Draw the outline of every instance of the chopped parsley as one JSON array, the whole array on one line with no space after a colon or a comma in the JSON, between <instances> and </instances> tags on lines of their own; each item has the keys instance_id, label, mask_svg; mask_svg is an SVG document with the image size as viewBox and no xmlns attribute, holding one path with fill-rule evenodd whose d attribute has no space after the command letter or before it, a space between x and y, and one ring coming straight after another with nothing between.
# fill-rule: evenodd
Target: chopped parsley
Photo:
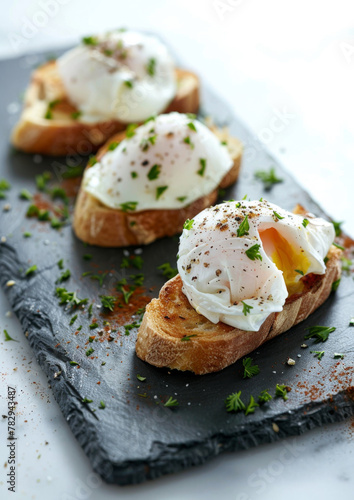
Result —
<instances>
[{"instance_id":1,"label":"chopped parsley","mask_svg":"<svg viewBox=\"0 0 354 500\"><path fill-rule=\"evenodd\" d=\"M331 289L334 293L337 290L341 280L339 277L339 279L333 282L332 285Z\"/></svg>"},{"instance_id":2,"label":"chopped parsley","mask_svg":"<svg viewBox=\"0 0 354 500\"><path fill-rule=\"evenodd\" d=\"M81 117L82 113L81 111L75 111L71 113L71 117L73 120L77 120Z\"/></svg>"},{"instance_id":3,"label":"chopped parsley","mask_svg":"<svg viewBox=\"0 0 354 500\"><path fill-rule=\"evenodd\" d=\"M51 173L48 171L46 171L41 174L36 176L35 179L36 185L38 190L43 191L46 189L47 183L50 181L51 177Z\"/></svg>"},{"instance_id":4,"label":"chopped parsley","mask_svg":"<svg viewBox=\"0 0 354 500\"><path fill-rule=\"evenodd\" d=\"M237 230L237 236L240 237L245 236L243 235L248 235L249 227L248 216L247 214Z\"/></svg>"},{"instance_id":5,"label":"chopped parsley","mask_svg":"<svg viewBox=\"0 0 354 500\"><path fill-rule=\"evenodd\" d=\"M178 406L178 402L175 398L174 400L171 396L169 398L164 404L165 407L173 407Z\"/></svg>"},{"instance_id":6,"label":"chopped parsley","mask_svg":"<svg viewBox=\"0 0 354 500\"><path fill-rule=\"evenodd\" d=\"M130 275L130 278L134 281L134 285L137 286L142 286L144 282L144 274L140 273L134 275Z\"/></svg>"},{"instance_id":7,"label":"chopped parsley","mask_svg":"<svg viewBox=\"0 0 354 500\"><path fill-rule=\"evenodd\" d=\"M57 263L58 266L61 271L64 267L63 260L63 259L60 259Z\"/></svg>"},{"instance_id":8,"label":"chopped parsley","mask_svg":"<svg viewBox=\"0 0 354 500\"><path fill-rule=\"evenodd\" d=\"M203 176L204 176L205 171L206 167L206 159L202 158L201 157L199 161L201 166L200 168L197 172L198 175Z\"/></svg>"},{"instance_id":9,"label":"chopped parsley","mask_svg":"<svg viewBox=\"0 0 354 500\"><path fill-rule=\"evenodd\" d=\"M248 258L252 260L253 260L257 259L262 261L262 257L260 253L259 254L260 244L255 244L247 250L245 252Z\"/></svg>"},{"instance_id":10,"label":"chopped parsley","mask_svg":"<svg viewBox=\"0 0 354 500\"><path fill-rule=\"evenodd\" d=\"M98 38L94 36L87 36L82 38L82 43L86 45L96 46L98 43Z\"/></svg>"},{"instance_id":11,"label":"chopped parsley","mask_svg":"<svg viewBox=\"0 0 354 500\"><path fill-rule=\"evenodd\" d=\"M341 226L343 223L343 221L339 222L336 222L332 221L332 223L334 227L335 231L335 235L338 237L340 236L342 232L341 227Z\"/></svg>"},{"instance_id":12,"label":"chopped parsley","mask_svg":"<svg viewBox=\"0 0 354 500\"><path fill-rule=\"evenodd\" d=\"M111 142L108 146L108 151L113 151L117 148L120 143L116 141Z\"/></svg>"},{"instance_id":13,"label":"chopped parsley","mask_svg":"<svg viewBox=\"0 0 354 500\"><path fill-rule=\"evenodd\" d=\"M69 292L64 288L58 288L60 287L56 288L56 296L60 298L59 305L69 304L71 307L76 306L80 306L85 304L89 301L88 300L87 298L83 299L79 299L76 294L76 292Z\"/></svg>"},{"instance_id":14,"label":"chopped parsley","mask_svg":"<svg viewBox=\"0 0 354 500\"><path fill-rule=\"evenodd\" d=\"M137 375L137 379L142 382L144 382L146 379L147 378L142 376L138 374Z\"/></svg>"},{"instance_id":15,"label":"chopped parsley","mask_svg":"<svg viewBox=\"0 0 354 500\"><path fill-rule=\"evenodd\" d=\"M37 269L37 265L32 265L32 266L28 268L25 272L25 276L28 276L34 273Z\"/></svg>"},{"instance_id":16,"label":"chopped parsley","mask_svg":"<svg viewBox=\"0 0 354 500\"><path fill-rule=\"evenodd\" d=\"M283 182L283 179L280 178L276 176L275 169L274 167L271 167L269 171L262 171L262 170L255 172L255 178L256 178L262 181L266 190L270 190L274 184Z\"/></svg>"},{"instance_id":17,"label":"chopped parsley","mask_svg":"<svg viewBox=\"0 0 354 500\"><path fill-rule=\"evenodd\" d=\"M85 353L88 358L94 351L95 350L91 347L85 352L87 353Z\"/></svg>"},{"instance_id":18,"label":"chopped parsley","mask_svg":"<svg viewBox=\"0 0 354 500\"><path fill-rule=\"evenodd\" d=\"M90 279L98 281L100 286L102 287L103 283L104 280L107 274L108 273L102 273L104 274L99 274L90 276Z\"/></svg>"},{"instance_id":19,"label":"chopped parsley","mask_svg":"<svg viewBox=\"0 0 354 500\"><path fill-rule=\"evenodd\" d=\"M28 238L32 236L32 233L28 232L24 232L23 235L23 237Z\"/></svg>"},{"instance_id":20,"label":"chopped parsley","mask_svg":"<svg viewBox=\"0 0 354 500\"><path fill-rule=\"evenodd\" d=\"M243 363L244 371L243 378L251 378L256 375L260 373L260 369L259 369L258 365L254 365L253 362L252 358L248 357L247 357L243 359Z\"/></svg>"},{"instance_id":21,"label":"chopped parsley","mask_svg":"<svg viewBox=\"0 0 354 500\"><path fill-rule=\"evenodd\" d=\"M285 402L288 398L287 393L288 393L288 389L286 385L281 385L277 384L276 386L275 395L278 397L282 397Z\"/></svg>"},{"instance_id":22,"label":"chopped parsley","mask_svg":"<svg viewBox=\"0 0 354 500\"><path fill-rule=\"evenodd\" d=\"M263 390L258 397L258 401L260 404L264 404L270 400L272 399L272 397L267 390Z\"/></svg>"},{"instance_id":23,"label":"chopped parsley","mask_svg":"<svg viewBox=\"0 0 354 500\"><path fill-rule=\"evenodd\" d=\"M316 358L317 356L318 360L321 360L325 353L325 351L310 351L311 354L312 352L315 356Z\"/></svg>"},{"instance_id":24,"label":"chopped parsley","mask_svg":"<svg viewBox=\"0 0 354 500\"><path fill-rule=\"evenodd\" d=\"M75 315L71 318L69 325L71 325L69 326L73 325L76 320L78 316L77 314Z\"/></svg>"},{"instance_id":25,"label":"chopped parsley","mask_svg":"<svg viewBox=\"0 0 354 500\"><path fill-rule=\"evenodd\" d=\"M147 73L151 76L153 76L155 75L156 67L156 59L154 58L150 58L146 67L146 69Z\"/></svg>"},{"instance_id":26,"label":"chopped parsley","mask_svg":"<svg viewBox=\"0 0 354 500\"><path fill-rule=\"evenodd\" d=\"M87 165L91 167L92 166L93 166L97 163L97 159L95 155L91 155L88 160L88 161Z\"/></svg>"},{"instance_id":27,"label":"chopped parsley","mask_svg":"<svg viewBox=\"0 0 354 500\"><path fill-rule=\"evenodd\" d=\"M236 412L243 411L247 410L245 405L241 399L241 391L240 391L236 393L233 393L226 398L225 402L226 410L229 412Z\"/></svg>"},{"instance_id":28,"label":"chopped parsley","mask_svg":"<svg viewBox=\"0 0 354 500\"><path fill-rule=\"evenodd\" d=\"M300 270L296 269L295 268L295 272L303 276L304 276L304 272Z\"/></svg>"},{"instance_id":29,"label":"chopped parsley","mask_svg":"<svg viewBox=\"0 0 354 500\"><path fill-rule=\"evenodd\" d=\"M127 126L126 133L126 138L132 138L135 134L135 129L139 126L136 124L132 123Z\"/></svg>"},{"instance_id":30,"label":"chopped parsley","mask_svg":"<svg viewBox=\"0 0 354 500\"><path fill-rule=\"evenodd\" d=\"M255 409L260 406L259 405L258 402L257 404L253 396L251 394L250 399L248 405L245 410L245 416L247 416L249 414L254 413Z\"/></svg>"},{"instance_id":31,"label":"chopped parsley","mask_svg":"<svg viewBox=\"0 0 354 500\"><path fill-rule=\"evenodd\" d=\"M334 353L334 359L342 359L344 358L344 354L342 353Z\"/></svg>"},{"instance_id":32,"label":"chopped parsley","mask_svg":"<svg viewBox=\"0 0 354 500\"><path fill-rule=\"evenodd\" d=\"M194 219L188 219L184 222L183 229L190 230L192 228L194 221Z\"/></svg>"},{"instance_id":33,"label":"chopped parsley","mask_svg":"<svg viewBox=\"0 0 354 500\"><path fill-rule=\"evenodd\" d=\"M31 200L33 197L31 193L26 189L25 189L21 190L21 191L19 195L20 198L26 200Z\"/></svg>"},{"instance_id":34,"label":"chopped parsley","mask_svg":"<svg viewBox=\"0 0 354 500\"><path fill-rule=\"evenodd\" d=\"M334 332L336 329L335 327L315 326L308 328L309 332L304 338L306 340L311 338L315 338L315 343L323 342L327 341L328 338L330 333Z\"/></svg>"},{"instance_id":35,"label":"chopped parsley","mask_svg":"<svg viewBox=\"0 0 354 500\"><path fill-rule=\"evenodd\" d=\"M10 190L9 189L11 188L11 184L5 179L1 179L0 182L0 191Z\"/></svg>"},{"instance_id":36,"label":"chopped parsley","mask_svg":"<svg viewBox=\"0 0 354 500\"><path fill-rule=\"evenodd\" d=\"M72 366L78 366L79 364L79 363L75 361L71 361L68 363Z\"/></svg>"},{"instance_id":37,"label":"chopped parsley","mask_svg":"<svg viewBox=\"0 0 354 500\"><path fill-rule=\"evenodd\" d=\"M187 196L180 196L182 197L177 197L177 201L181 202L182 204L187 198Z\"/></svg>"},{"instance_id":38,"label":"chopped parsley","mask_svg":"<svg viewBox=\"0 0 354 500\"><path fill-rule=\"evenodd\" d=\"M125 86L131 89L133 88L133 81L131 80L125 80L124 82Z\"/></svg>"},{"instance_id":39,"label":"chopped parsley","mask_svg":"<svg viewBox=\"0 0 354 500\"><path fill-rule=\"evenodd\" d=\"M168 188L168 186L161 186L156 188L156 200L158 200L161 196Z\"/></svg>"},{"instance_id":40,"label":"chopped parsley","mask_svg":"<svg viewBox=\"0 0 354 500\"><path fill-rule=\"evenodd\" d=\"M178 269L171 266L170 263L167 262L162 264L156 268L161 271L162 271L163 277L164 275L167 279L171 279L174 277L178 274Z\"/></svg>"},{"instance_id":41,"label":"chopped parsley","mask_svg":"<svg viewBox=\"0 0 354 500\"><path fill-rule=\"evenodd\" d=\"M281 216L275 211L273 211L273 215L279 220L283 219L285 218Z\"/></svg>"},{"instance_id":42,"label":"chopped parsley","mask_svg":"<svg viewBox=\"0 0 354 500\"><path fill-rule=\"evenodd\" d=\"M305 229L309 223L309 220L305 218L304 220L303 218L302 224Z\"/></svg>"},{"instance_id":43,"label":"chopped parsley","mask_svg":"<svg viewBox=\"0 0 354 500\"><path fill-rule=\"evenodd\" d=\"M13 341L18 342L18 341L12 338L8 333L6 329L4 329L5 342L6 341Z\"/></svg>"},{"instance_id":44,"label":"chopped parsley","mask_svg":"<svg viewBox=\"0 0 354 500\"><path fill-rule=\"evenodd\" d=\"M191 141L190 137L188 136L184 138L183 141L183 142L187 144L192 148L190 149L194 149L194 145Z\"/></svg>"},{"instance_id":45,"label":"chopped parsley","mask_svg":"<svg viewBox=\"0 0 354 500\"><path fill-rule=\"evenodd\" d=\"M132 171L131 173L131 177L134 179L138 177L138 173L136 171Z\"/></svg>"},{"instance_id":46,"label":"chopped parsley","mask_svg":"<svg viewBox=\"0 0 354 500\"><path fill-rule=\"evenodd\" d=\"M186 335L181 338L181 341L190 341L191 338L196 337L197 337L197 334L193 334L191 335Z\"/></svg>"},{"instance_id":47,"label":"chopped parsley","mask_svg":"<svg viewBox=\"0 0 354 500\"><path fill-rule=\"evenodd\" d=\"M49 101L48 105L44 118L47 119L52 119L53 117L53 109L57 106L55 105L59 104L60 100L54 100L50 102Z\"/></svg>"},{"instance_id":48,"label":"chopped parsley","mask_svg":"<svg viewBox=\"0 0 354 500\"><path fill-rule=\"evenodd\" d=\"M90 324L89 327L91 330L94 329L95 329L99 326L97 322L94 322Z\"/></svg>"},{"instance_id":49,"label":"chopped parsley","mask_svg":"<svg viewBox=\"0 0 354 500\"><path fill-rule=\"evenodd\" d=\"M93 255L91 254L84 254L82 258L85 260L91 260L93 257Z\"/></svg>"},{"instance_id":50,"label":"chopped parsley","mask_svg":"<svg viewBox=\"0 0 354 500\"><path fill-rule=\"evenodd\" d=\"M69 269L66 269L68 270L62 272L60 276L56 281L56 283L61 283L66 280L67 280L71 277L71 273Z\"/></svg>"},{"instance_id":51,"label":"chopped parsley","mask_svg":"<svg viewBox=\"0 0 354 500\"><path fill-rule=\"evenodd\" d=\"M99 409L103 410L104 409L106 408L106 403L105 405L104 401L100 401Z\"/></svg>"},{"instance_id":52,"label":"chopped parsley","mask_svg":"<svg viewBox=\"0 0 354 500\"><path fill-rule=\"evenodd\" d=\"M196 114L192 113L186 113L186 116L190 119L192 120L196 119Z\"/></svg>"},{"instance_id":53,"label":"chopped parsley","mask_svg":"<svg viewBox=\"0 0 354 500\"><path fill-rule=\"evenodd\" d=\"M135 211L138 204L138 202L133 201L131 202L127 202L120 204L120 208L123 212L134 211Z\"/></svg>"},{"instance_id":54,"label":"chopped parsley","mask_svg":"<svg viewBox=\"0 0 354 500\"><path fill-rule=\"evenodd\" d=\"M192 131L197 132L197 130L194 123L193 122L189 122L187 125Z\"/></svg>"},{"instance_id":55,"label":"chopped parsley","mask_svg":"<svg viewBox=\"0 0 354 500\"><path fill-rule=\"evenodd\" d=\"M89 404L93 402L93 400L86 397L83 399L82 398L82 403Z\"/></svg>"},{"instance_id":56,"label":"chopped parsley","mask_svg":"<svg viewBox=\"0 0 354 500\"><path fill-rule=\"evenodd\" d=\"M335 242L332 243L332 244L339 249L343 251L346 249L344 247L340 245Z\"/></svg>"},{"instance_id":57,"label":"chopped parsley","mask_svg":"<svg viewBox=\"0 0 354 500\"><path fill-rule=\"evenodd\" d=\"M246 317L250 312L252 308L253 310L253 307L248 305L243 301L240 302L243 304L243 313Z\"/></svg>"},{"instance_id":58,"label":"chopped parsley","mask_svg":"<svg viewBox=\"0 0 354 500\"><path fill-rule=\"evenodd\" d=\"M159 177L161 170L161 165L156 164L154 165L153 165L147 174L147 176L150 181L155 180Z\"/></svg>"},{"instance_id":59,"label":"chopped parsley","mask_svg":"<svg viewBox=\"0 0 354 500\"><path fill-rule=\"evenodd\" d=\"M114 306L117 299L116 297L107 295L100 295L101 301L101 303L103 307L112 311L114 310Z\"/></svg>"}]
</instances>

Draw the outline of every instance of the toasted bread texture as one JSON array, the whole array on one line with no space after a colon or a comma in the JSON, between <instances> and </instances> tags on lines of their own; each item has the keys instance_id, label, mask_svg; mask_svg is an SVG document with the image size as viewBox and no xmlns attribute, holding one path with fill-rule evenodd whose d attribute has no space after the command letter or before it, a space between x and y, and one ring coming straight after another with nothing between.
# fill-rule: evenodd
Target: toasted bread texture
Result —
<instances>
[{"instance_id":1,"label":"toasted bread texture","mask_svg":"<svg viewBox=\"0 0 354 500\"><path fill-rule=\"evenodd\" d=\"M179 275L166 283L161 290L158 299L153 299L148 305L138 333L136 352L139 358L155 366L181 370L189 370L200 375L221 370L251 352L265 342L284 332L305 319L317 309L328 298L334 282L339 279L341 271L340 260L341 250L332 245L328 254L327 269L324 275L307 275L302 278L304 287L302 292L288 297L282 311L278 313L271 313L258 332L250 332L237 329L223 323L214 324L195 311L182 291L182 281Z\"/></svg>"},{"instance_id":2,"label":"toasted bread texture","mask_svg":"<svg viewBox=\"0 0 354 500\"><path fill-rule=\"evenodd\" d=\"M56 61L50 61L35 70L25 96L24 109L19 120L12 133L12 144L18 149L28 153L38 153L48 155L70 156L76 154L89 154L94 152L114 134L125 129L127 124L114 120L92 123L81 121L77 115L78 111L69 101L57 69ZM199 79L194 73L181 69L176 69L177 89L177 94L164 112L198 113L199 105ZM44 118L49 113L49 118Z\"/></svg>"},{"instance_id":3,"label":"toasted bread texture","mask_svg":"<svg viewBox=\"0 0 354 500\"><path fill-rule=\"evenodd\" d=\"M180 209L162 210L148 210L132 212L125 212L105 206L98 200L81 188L78 195L74 213L73 228L78 238L90 244L107 247L118 247L131 245L148 244L157 239L166 236L171 236L182 231L185 220L190 219L205 208L215 203L218 195L218 188L226 188L235 182L238 178L241 162L243 148L241 143L238 139L231 137L226 129L218 129L214 127L213 131L221 141L226 140L228 149L233 161L232 167L222 180L218 187L206 196L199 198L189 205ZM105 152L111 142L120 142L124 137L124 133L120 133L110 139L99 151L97 158L100 159Z\"/></svg>"}]
</instances>

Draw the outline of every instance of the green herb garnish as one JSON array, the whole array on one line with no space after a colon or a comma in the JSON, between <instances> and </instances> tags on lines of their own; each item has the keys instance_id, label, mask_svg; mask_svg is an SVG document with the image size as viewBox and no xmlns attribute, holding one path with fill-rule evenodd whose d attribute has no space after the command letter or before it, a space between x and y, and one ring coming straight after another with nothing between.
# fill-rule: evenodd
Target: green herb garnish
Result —
<instances>
[{"instance_id":1,"label":"green herb garnish","mask_svg":"<svg viewBox=\"0 0 354 500\"><path fill-rule=\"evenodd\" d=\"M309 352L315 354L315 358L316 357L319 359L317 360L321 360L325 353L325 351L311 351Z\"/></svg>"},{"instance_id":2,"label":"green herb garnish","mask_svg":"<svg viewBox=\"0 0 354 500\"><path fill-rule=\"evenodd\" d=\"M135 211L138 204L138 202L127 202L120 204L120 208L123 212L134 211Z\"/></svg>"},{"instance_id":3,"label":"green herb garnish","mask_svg":"<svg viewBox=\"0 0 354 500\"><path fill-rule=\"evenodd\" d=\"M199 161L201 166L200 168L197 172L198 175L203 176L204 176L205 171L206 167L206 159L202 158L201 157Z\"/></svg>"},{"instance_id":4,"label":"green herb garnish","mask_svg":"<svg viewBox=\"0 0 354 500\"><path fill-rule=\"evenodd\" d=\"M243 235L248 235L249 227L248 216L247 214L237 230L237 236L240 237L245 236Z\"/></svg>"},{"instance_id":5,"label":"green herb garnish","mask_svg":"<svg viewBox=\"0 0 354 500\"><path fill-rule=\"evenodd\" d=\"M286 385L281 385L277 384L276 386L275 395L278 397L282 397L284 400L285 402L288 398L287 393L288 393L288 389Z\"/></svg>"},{"instance_id":6,"label":"green herb garnish","mask_svg":"<svg viewBox=\"0 0 354 500\"><path fill-rule=\"evenodd\" d=\"M243 363L244 371L243 378L251 378L256 375L260 373L260 369L259 369L258 365L251 364L253 363L253 362L252 358L248 357L247 357L243 359Z\"/></svg>"},{"instance_id":7,"label":"green herb garnish","mask_svg":"<svg viewBox=\"0 0 354 500\"><path fill-rule=\"evenodd\" d=\"M34 273L37 269L37 265L32 265L32 266L28 268L25 272L25 276L28 276Z\"/></svg>"},{"instance_id":8,"label":"green herb garnish","mask_svg":"<svg viewBox=\"0 0 354 500\"><path fill-rule=\"evenodd\" d=\"M194 219L188 219L184 222L183 229L190 230L192 228L194 221Z\"/></svg>"},{"instance_id":9,"label":"green herb garnish","mask_svg":"<svg viewBox=\"0 0 354 500\"><path fill-rule=\"evenodd\" d=\"M240 302L243 304L243 313L246 317L250 312L252 308L253 310L253 306L250 306L248 305L243 301Z\"/></svg>"},{"instance_id":10,"label":"green herb garnish","mask_svg":"<svg viewBox=\"0 0 354 500\"><path fill-rule=\"evenodd\" d=\"M270 400L272 399L272 397L267 390L263 390L258 397L258 401L260 404L264 404Z\"/></svg>"},{"instance_id":11,"label":"green herb garnish","mask_svg":"<svg viewBox=\"0 0 354 500\"><path fill-rule=\"evenodd\" d=\"M245 252L248 258L249 258L252 260L253 260L257 259L262 261L262 257L259 251L260 247L260 245L258 244L256 244L251 247Z\"/></svg>"},{"instance_id":12,"label":"green herb garnish","mask_svg":"<svg viewBox=\"0 0 354 500\"><path fill-rule=\"evenodd\" d=\"M165 407L173 407L178 406L178 402L177 400L172 398L173 397L169 397L169 398L164 404Z\"/></svg>"},{"instance_id":13,"label":"green herb garnish","mask_svg":"<svg viewBox=\"0 0 354 500\"><path fill-rule=\"evenodd\" d=\"M178 272L177 268L175 268L171 267L170 263L167 262L162 264L156 268L161 271L162 271L163 276L165 276L168 280L173 278L174 277L178 274Z\"/></svg>"},{"instance_id":14,"label":"green herb garnish","mask_svg":"<svg viewBox=\"0 0 354 500\"><path fill-rule=\"evenodd\" d=\"M277 177L275 171L274 167L272 167L268 172L266 171L259 171L255 172L255 178L259 179L263 182L265 190L270 190L271 188L274 184L283 182L283 179Z\"/></svg>"},{"instance_id":15,"label":"green herb garnish","mask_svg":"<svg viewBox=\"0 0 354 500\"><path fill-rule=\"evenodd\" d=\"M153 165L147 174L147 176L150 181L155 180L159 177L161 170L161 165L156 164L154 165Z\"/></svg>"},{"instance_id":16,"label":"green herb garnish","mask_svg":"<svg viewBox=\"0 0 354 500\"><path fill-rule=\"evenodd\" d=\"M259 404L255 402L255 400L253 396L250 396L250 400L248 404L248 405L245 410L245 416L247 416L249 414L254 413L255 409L260 406L259 405Z\"/></svg>"},{"instance_id":17,"label":"green herb garnish","mask_svg":"<svg viewBox=\"0 0 354 500\"><path fill-rule=\"evenodd\" d=\"M239 391L228 396L225 401L226 410L229 412L234 412L245 411L246 407L242 400L241 399L241 391Z\"/></svg>"},{"instance_id":18,"label":"green herb garnish","mask_svg":"<svg viewBox=\"0 0 354 500\"><path fill-rule=\"evenodd\" d=\"M168 186L161 186L156 188L156 200L158 200L161 196L168 188Z\"/></svg>"},{"instance_id":19,"label":"green herb garnish","mask_svg":"<svg viewBox=\"0 0 354 500\"><path fill-rule=\"evenodd\" d=\"M116 297L107 295L100 295L101 301L101 303L103 307L112 311L114 310L114 306L117 299Z\"/></svg>"},{"instance_id":20,"label":"green herb garnish","mask_svg":"<svg viewBox=\"0 0 354 500\"><path fill-rule=\"evenodd\" d=\"M328 338L330 333L334 332L336 329L335 327L315 326L308 328L309 332L304 338L306 340L311 338L315 338L315 343L323 342L327 341Z\"/></svg>"}]
</instances>

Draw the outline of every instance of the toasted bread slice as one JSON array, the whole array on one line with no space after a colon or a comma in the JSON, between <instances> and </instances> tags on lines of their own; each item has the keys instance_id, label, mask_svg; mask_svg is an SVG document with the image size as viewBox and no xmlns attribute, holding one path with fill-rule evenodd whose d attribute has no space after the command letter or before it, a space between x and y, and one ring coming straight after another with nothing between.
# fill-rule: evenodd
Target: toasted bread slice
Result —
<instances>
[{"instance_id":1,"label":"toasted bread slice","mask_svg":"<svg viewBox=\"0 0 354 500\"><path fill-rule=\"evenodd\" d=\"M136 352L139 358L158 367L167 367L180 370L189 370L200 375L221 370L257 348L263 343L288 330L293 326L304 320L318 308L329 296L333 282L339 279L341 272L340 260L341 250L332 245L328 254L327 269L324 275L310 274L302 278L304 286L302 293L292 295L287 298L283 310L279 313L271 313L258 332L250 332L237 329L223 323L214 324L206 318L195 311L182 291L182 281L179 275L167 282L161 290L158 299L153 299L148 305L138 335L136 346ZM182 341L183 337L189 337L190 340Z\"/></svg>"},{"instance_id":2,"label":"toasted bread slice","mask_svg":"<svg viewBox=\"0 0 354 500\"><path fill-rule=\"evenodd\" d=\"M213 131L221 141L226 140L228 149L233 161L230 171L226 174L217 188L206 196L200 198L189 205L180 209L162 210L147 210L126 213L120 210L109 208L84 190L80 188L76 204L73 223L74 230L78 238L90 244L107 247L117 247L142 244L148 244L157 239L166 236L171 236L182 231L185 220L192 218L203 209L215 203L218 195L218 188L226 188L237 180L239 173L243 148L242 144L238 139L230 137L226 129L218 129L214 127ZM106 151L109 144L115 141L120 142L124 137L124 133L120 133L110 139L100 150L97 156L99 160Z\"/></svg>"},{"instance_id":3,"label":"toasted bread slice","mask_svg":"<svg viewBox=\"0 0 354 500\"><path fill-rule=\"evenodd\" d=\"M25 106L19 121L12 132L12 144L17 148L25 152L60 156L77 154L89 154L94 152L114 134L125 129L127 124L114 120L95 123L89 123L73 117L78 111L69 101L59 75L55 61L50 61L35 70L25 96ZM180 69L176 69L177 87L177 94L164 112L197 113L199 106L199 79L194 73ZM51 119L45 118L50 103L55 103L50 111Z\"/></svg>"}]
</instances>

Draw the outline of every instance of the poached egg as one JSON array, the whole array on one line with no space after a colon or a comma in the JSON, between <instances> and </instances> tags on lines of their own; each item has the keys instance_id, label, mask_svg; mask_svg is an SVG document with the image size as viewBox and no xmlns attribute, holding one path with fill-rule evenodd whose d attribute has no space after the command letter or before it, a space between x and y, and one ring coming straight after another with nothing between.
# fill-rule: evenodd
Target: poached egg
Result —
<instances>
[{"instance_id":1,"label":"poached egg","mask_svg":"<svg viewBox=\"0 0 354 500\"><path fill-rule=\"evenodd\" d=\"M214 190L231 167L233 163L226 145L221 144L216 135L192 115L181 114L174 112L152 118L140 127L128 129L127 137L118 144L113 144L100 161L85 171L82 188L110 208L128 211L156 209L178 209L188 205L197 199L208 194Z\"/></svg>"},{"instance_id":2,"label":"poached egg","mask_svg":"<svg viewBox=\"0 0 354 500\"><path fill-rule=\"evenodd\" d=\"M57 67L69 99L81 112L80 120L91 122L103 121L111 119L127 123L146 120L150 115L161 113L175 96L177 87L173 60L168 50L156 37L133 31L116 31L103 35L93 36L84 38L81 45L67 52L57 60Z\"/></svg>"},{"instance_id":3,"label":"poached egg","mask_svg":"<svg viewBox=\"0 0 354 500\"><path fill-rule=\"evenodd\" d=\"M183 284L183 291L194 309L215 324L220 321L237 328L248 331L258 331L265 319L273 312L281 312L287 296L302 291L301 277L309 273L324 274L326 270L324 259L335 237L333 225L321 218L296 215L266 201L243 201L232 201L208 208L186 223L180 239L178 268Z\"/></svg>"}]
</instances>

